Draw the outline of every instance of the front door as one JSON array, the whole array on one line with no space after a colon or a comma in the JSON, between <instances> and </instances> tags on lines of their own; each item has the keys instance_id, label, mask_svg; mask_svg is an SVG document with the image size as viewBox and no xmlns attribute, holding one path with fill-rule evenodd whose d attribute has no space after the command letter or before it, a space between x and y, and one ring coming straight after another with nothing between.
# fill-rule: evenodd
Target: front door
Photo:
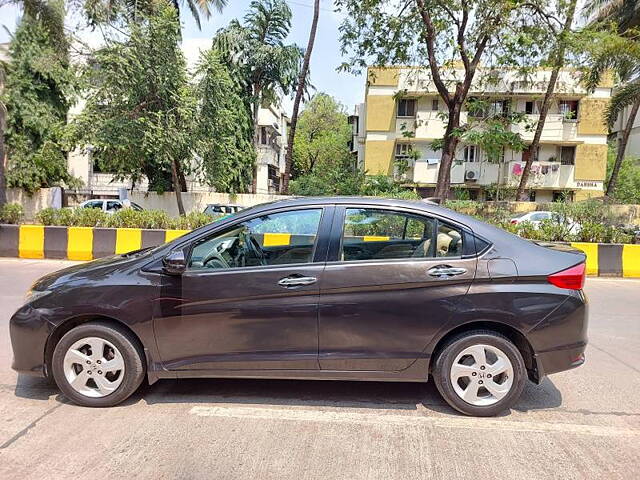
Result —
<instances>
[{"instance_id":1,"label":"front door","mask_svg":"<svg viewBox=\"0 0 640 480\"><path fill-rule=\"evenodd\" d=\"M405 369L423 355L426 347L435 334L445 325L468 290L476 270L476 258L466 258L464 242L470 238L463 228L429 217L405 211L354 206L336 209L329 257L322 280L319 313L319 358L321 370L399 371Z\"/></svg>"},{"instance_id":2,"label":"front door","mask_svg":"<svg viewBox=\"0 0 640 480\"><path fill-rule=\"evenodd\" d=\"M174 287L176 295L167 294L172 286L165 287L157 308L154 324L158 347L165 367L170 370L231 370L318 369L317 354L318 345L317 314L319 287L323 272L325 252L317 248L320 231L326 222L329 228L333 207L307 208L263 214L237 223L225 229L195 241L188 249L188 270L180 277L165 277L166 282L177 282Z\"/></svg>"}]
</instances>

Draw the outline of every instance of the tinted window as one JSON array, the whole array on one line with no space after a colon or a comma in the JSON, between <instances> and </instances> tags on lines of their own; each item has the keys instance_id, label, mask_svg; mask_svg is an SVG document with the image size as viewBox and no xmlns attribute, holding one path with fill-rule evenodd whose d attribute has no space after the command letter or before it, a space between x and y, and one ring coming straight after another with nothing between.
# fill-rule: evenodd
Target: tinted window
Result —
<instances>
[{"instance_id":1,"label":"tinted window","mask_svg":"<svg viewBox=\"0 0 640 480\"><path fill-rule=\"evenodd\" d=\"M389 258L419 258L435 256L433 239L436 223L434 219L413 215L373 209L347 209L345 217L342 245L342 259L347 261L354 260L384 259Z\"/></svg>"},{"instance_id":2,"label":"tinted window","mask_svg":"<svg viewBox=\"0 0 640 480\"><path fill-rule=\"evenodd\" d=\"M206 269L223 269L258 266L291 264L311 262L321 215L321 209L301 210L265 215L237 224L222 233L218 233L197 243L192 250L188 267L193 270Z\"/></svg>"},{"instance_id":3,"label":"tinted window","mask_svg":"<svg viewBox=\"0 0 640 480\"><path fill-rule=\"evenodd\" d=\"M91 201L84 204L84 208L93 208L102 209L103 205L103 204L102 200L93 200L95 201Z\"/></svg>"},{"instance_id":4,"label":"tinted window","mask_svg":"<svg viewBox=\"0 0 640 480\"><path fill-rule=\"evenodd\" d=\"M118 201L107 201L107 211L116 211L122 208L122 206L120 202Z\"/></svg>"}]
</instances>

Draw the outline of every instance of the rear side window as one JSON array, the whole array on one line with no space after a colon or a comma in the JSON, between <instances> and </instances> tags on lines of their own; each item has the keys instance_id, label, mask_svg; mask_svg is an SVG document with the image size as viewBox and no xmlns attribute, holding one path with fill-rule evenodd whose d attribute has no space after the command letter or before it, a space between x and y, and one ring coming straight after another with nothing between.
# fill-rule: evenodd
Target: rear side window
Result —
<instances>
[{"instance_id":1,"label":"rear side window","mask_svg":"<svg viewBox=\"0 0 640 480\"><path fill-rule=\"evenodd\" d=\"M462 255L462 249L463 237L458 230L432 218L384 210L351 208L346 210L342 242L342 261L411 258L453 257Z\"/></svg>"}]
</instances>

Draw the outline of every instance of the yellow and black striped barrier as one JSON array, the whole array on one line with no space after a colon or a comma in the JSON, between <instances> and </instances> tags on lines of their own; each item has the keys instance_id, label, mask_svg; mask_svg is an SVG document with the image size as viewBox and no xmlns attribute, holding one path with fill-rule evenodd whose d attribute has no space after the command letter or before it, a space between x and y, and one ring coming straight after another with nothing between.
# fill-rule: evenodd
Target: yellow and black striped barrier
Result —
<instances>
[{"instance_id":1,"label":"yellow and black striped barrier","mask_svg":"<svg viewBox=\"0 0 640 480\"><path fill-rule=\"evenodd\" d=\"M68 227L33 225L0 225L0 256L36 259L50 258L55 259L88 260L131 251L168 242L188 232L190 230L152 230L132 228L114 228ZM583 243L575 242L570 245L585 252L587 256L587 274L595 276L628 277L640 277L640 245ZM266 233L257 236L260 243L265 247L304 244L308 244L310 236L281 233ZM365 236L360 238L365 242L388 241L389 237Z\"/></svg>"}]
</instances>

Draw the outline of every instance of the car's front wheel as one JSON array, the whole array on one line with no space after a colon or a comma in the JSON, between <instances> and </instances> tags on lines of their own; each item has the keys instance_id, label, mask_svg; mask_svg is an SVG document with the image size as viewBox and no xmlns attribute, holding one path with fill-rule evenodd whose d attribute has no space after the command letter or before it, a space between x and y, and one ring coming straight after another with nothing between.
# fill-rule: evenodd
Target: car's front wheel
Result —
<instances>
[{"instance_id":1,"label":"car's front wheel","mask_svg":"<svg viewBox=\"0 0 640 480\"><path fill-rule=\"evenodd\" d=\"M89 322L73 328L62 337L55 348L52 359L52 369L54 380L64 395L74 402L83 406L100 407L114 406L128 398L140 385L144 378L145 367L141 350L135 337L128 331L118 326L102 322Z\"/></svg>"},{"instance_id":2,"label":"car's front wheel","mask_svg":"<svg viewBox=\"0 0 640 480\"><path fill-rule=\"evenodd\" d=\"M453 338L443 347L436 359L432 373L438 390L450 406L465 414L475 416L493 416L511 407L520 397L527 377L525 365L520 350L508 339L497 332L477 330L464 333Z\"/></svg>"}]
</instances>

